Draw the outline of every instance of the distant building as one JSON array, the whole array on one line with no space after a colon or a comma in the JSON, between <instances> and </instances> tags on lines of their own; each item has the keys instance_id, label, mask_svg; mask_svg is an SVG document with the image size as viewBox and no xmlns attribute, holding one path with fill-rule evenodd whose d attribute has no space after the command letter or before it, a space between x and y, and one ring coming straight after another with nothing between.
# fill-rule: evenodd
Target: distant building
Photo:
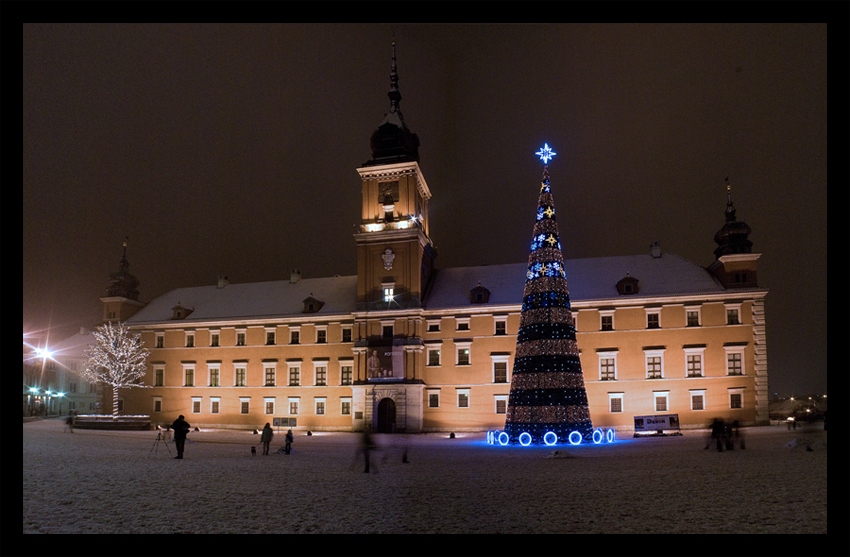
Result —
<instances>
[{"instance_id":1,"label":"distant building","mask_svg":"<svg viewBox=\"0 0 850 557\"><path fill-rule=\"evenodd\" d=\"M267 422L313 430L440 431L475 431L504 428L527 263L439 269L430 235L429 204L432 194L418 163L419 138L404 123L393 55L389 113L370 138L372 158L358 168L362 190L361 225L354 235L357 275L304 279L297 270L286 280L231 285L224 276L214 286L178 288L145 304L138 301L137 283L124 259L104 301L104 320L125 320L151 351L146 388L122 392L126 413L149 414L154 423L168 423L180 414L199 427L256 428ZM725 223L715 236L715 261L705 268L662 250L656 242L645 254L566 260L565 266L593 426L630 429L636 415L678 414L681 427L703 427L716 416L751 424L768 424L768 392L764 300L768 291L757 284L758 253L752 253L748 225L737 220L729 188ZM570 237L569 223L561 223L561 235ZM559 192L557 177L552 186L556 200Z\"/></svg>"}]
</instances>

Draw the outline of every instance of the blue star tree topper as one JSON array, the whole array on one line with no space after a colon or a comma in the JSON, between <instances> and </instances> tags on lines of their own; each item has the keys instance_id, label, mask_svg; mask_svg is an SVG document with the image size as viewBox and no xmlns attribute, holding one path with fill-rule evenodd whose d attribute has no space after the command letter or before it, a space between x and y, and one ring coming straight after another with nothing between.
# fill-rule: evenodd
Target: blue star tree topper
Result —
<instances>
[{"instance_id":1,"label":"blue star tree topper","mask_svg":"<svg viewBox=\"0 0 850 557\"><path fill-rule=\"evenodd\" d=\"M541 148L538 152L534 153L545 163L543 164L548 164L548 161L552 159L556 154L548 145L548 143L545 143L543 148Z\"/></svg>"}]
</instances>

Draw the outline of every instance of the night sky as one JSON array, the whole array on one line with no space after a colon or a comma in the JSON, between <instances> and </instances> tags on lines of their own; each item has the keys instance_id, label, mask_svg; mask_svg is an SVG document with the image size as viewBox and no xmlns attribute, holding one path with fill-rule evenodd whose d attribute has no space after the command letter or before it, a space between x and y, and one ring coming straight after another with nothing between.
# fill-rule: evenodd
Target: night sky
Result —
<instances>
[{"instance_id":1,"label":"night sky","mask_svg":"<svg viewBox=\"0 0 850 557\"><path fill-rule=\"evenodd\" d=\"M355 169L370 158L369 138L389 109L391 42L395 35L402 114L421 141L420 164L431 191L431 229L439 267L526 262L543 165L534 154L546 141L558 153L549 166L565 258L647 254L651 243L706 267L714 260L714 234L724 223L727 176L738 218L752 227L753 252L761 253L758 284L771 290L766 299L769 391L781 394L826 393L827 131L827 25L818 23L722 24L33 24L23 25L23 331L46 330L57 340L99 323L110 272L117 271L126 235L130 270L140 281L141 301L148 301L175 288L216 284L219 274L236 283L287 279L294 267L306 278L356 274L355 226L360 219L360 179Z\"/></svg>"}]
</instances>

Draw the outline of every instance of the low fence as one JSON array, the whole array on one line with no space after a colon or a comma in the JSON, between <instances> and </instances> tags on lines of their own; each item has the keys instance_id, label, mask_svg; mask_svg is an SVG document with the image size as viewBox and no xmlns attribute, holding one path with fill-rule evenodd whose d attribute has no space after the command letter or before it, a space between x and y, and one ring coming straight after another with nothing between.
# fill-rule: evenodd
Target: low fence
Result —
<instances>
[{"instance_id":1,"label":"low fence","mask_svg":"<svg viewBox=\"0 0 850 557\"><path fill-rule=\"evenodd\" d=\"M150 416L142 415L127 416L97 415L79 415L74 417L74 427L82 429L121 430L149 430L153 429L151 423Z\"/></svg>"}]
</instances>

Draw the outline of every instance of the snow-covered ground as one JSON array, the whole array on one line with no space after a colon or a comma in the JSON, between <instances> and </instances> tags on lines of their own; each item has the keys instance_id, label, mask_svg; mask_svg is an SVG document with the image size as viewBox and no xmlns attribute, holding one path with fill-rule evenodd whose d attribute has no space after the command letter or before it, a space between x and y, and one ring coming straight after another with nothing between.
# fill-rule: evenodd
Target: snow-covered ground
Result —
<instances>
[{"instance_id":1,"label":"snow-covered ground","mask_svg":"<svg viewBox=\"0 0 850 557\"><path fill-rule=\"evenodd\" d=\"M357 456L358 434L297 431L291 455L275 453L283 441L283 432L276 433L270 456L261 456L259 436L250 432L214 430L191 432L183 460L175 460L173 443L156 443L156 432L124 432L80 430L67 434L60 419L23 424L23 533L701 533L827 533L827 433L816 423L791 431L780 425L745 429L746 450L705 451L706 431L689 431L680 436L619 439L608 445L567 447L502 447L485 444L485 434L375 435L382 449L374 454L375 473L364 474L362 457ZM410 463L401 462L405 445ZM250 456L251 446L257 446L258 456Z\"/></svg>"}]
</instances>

